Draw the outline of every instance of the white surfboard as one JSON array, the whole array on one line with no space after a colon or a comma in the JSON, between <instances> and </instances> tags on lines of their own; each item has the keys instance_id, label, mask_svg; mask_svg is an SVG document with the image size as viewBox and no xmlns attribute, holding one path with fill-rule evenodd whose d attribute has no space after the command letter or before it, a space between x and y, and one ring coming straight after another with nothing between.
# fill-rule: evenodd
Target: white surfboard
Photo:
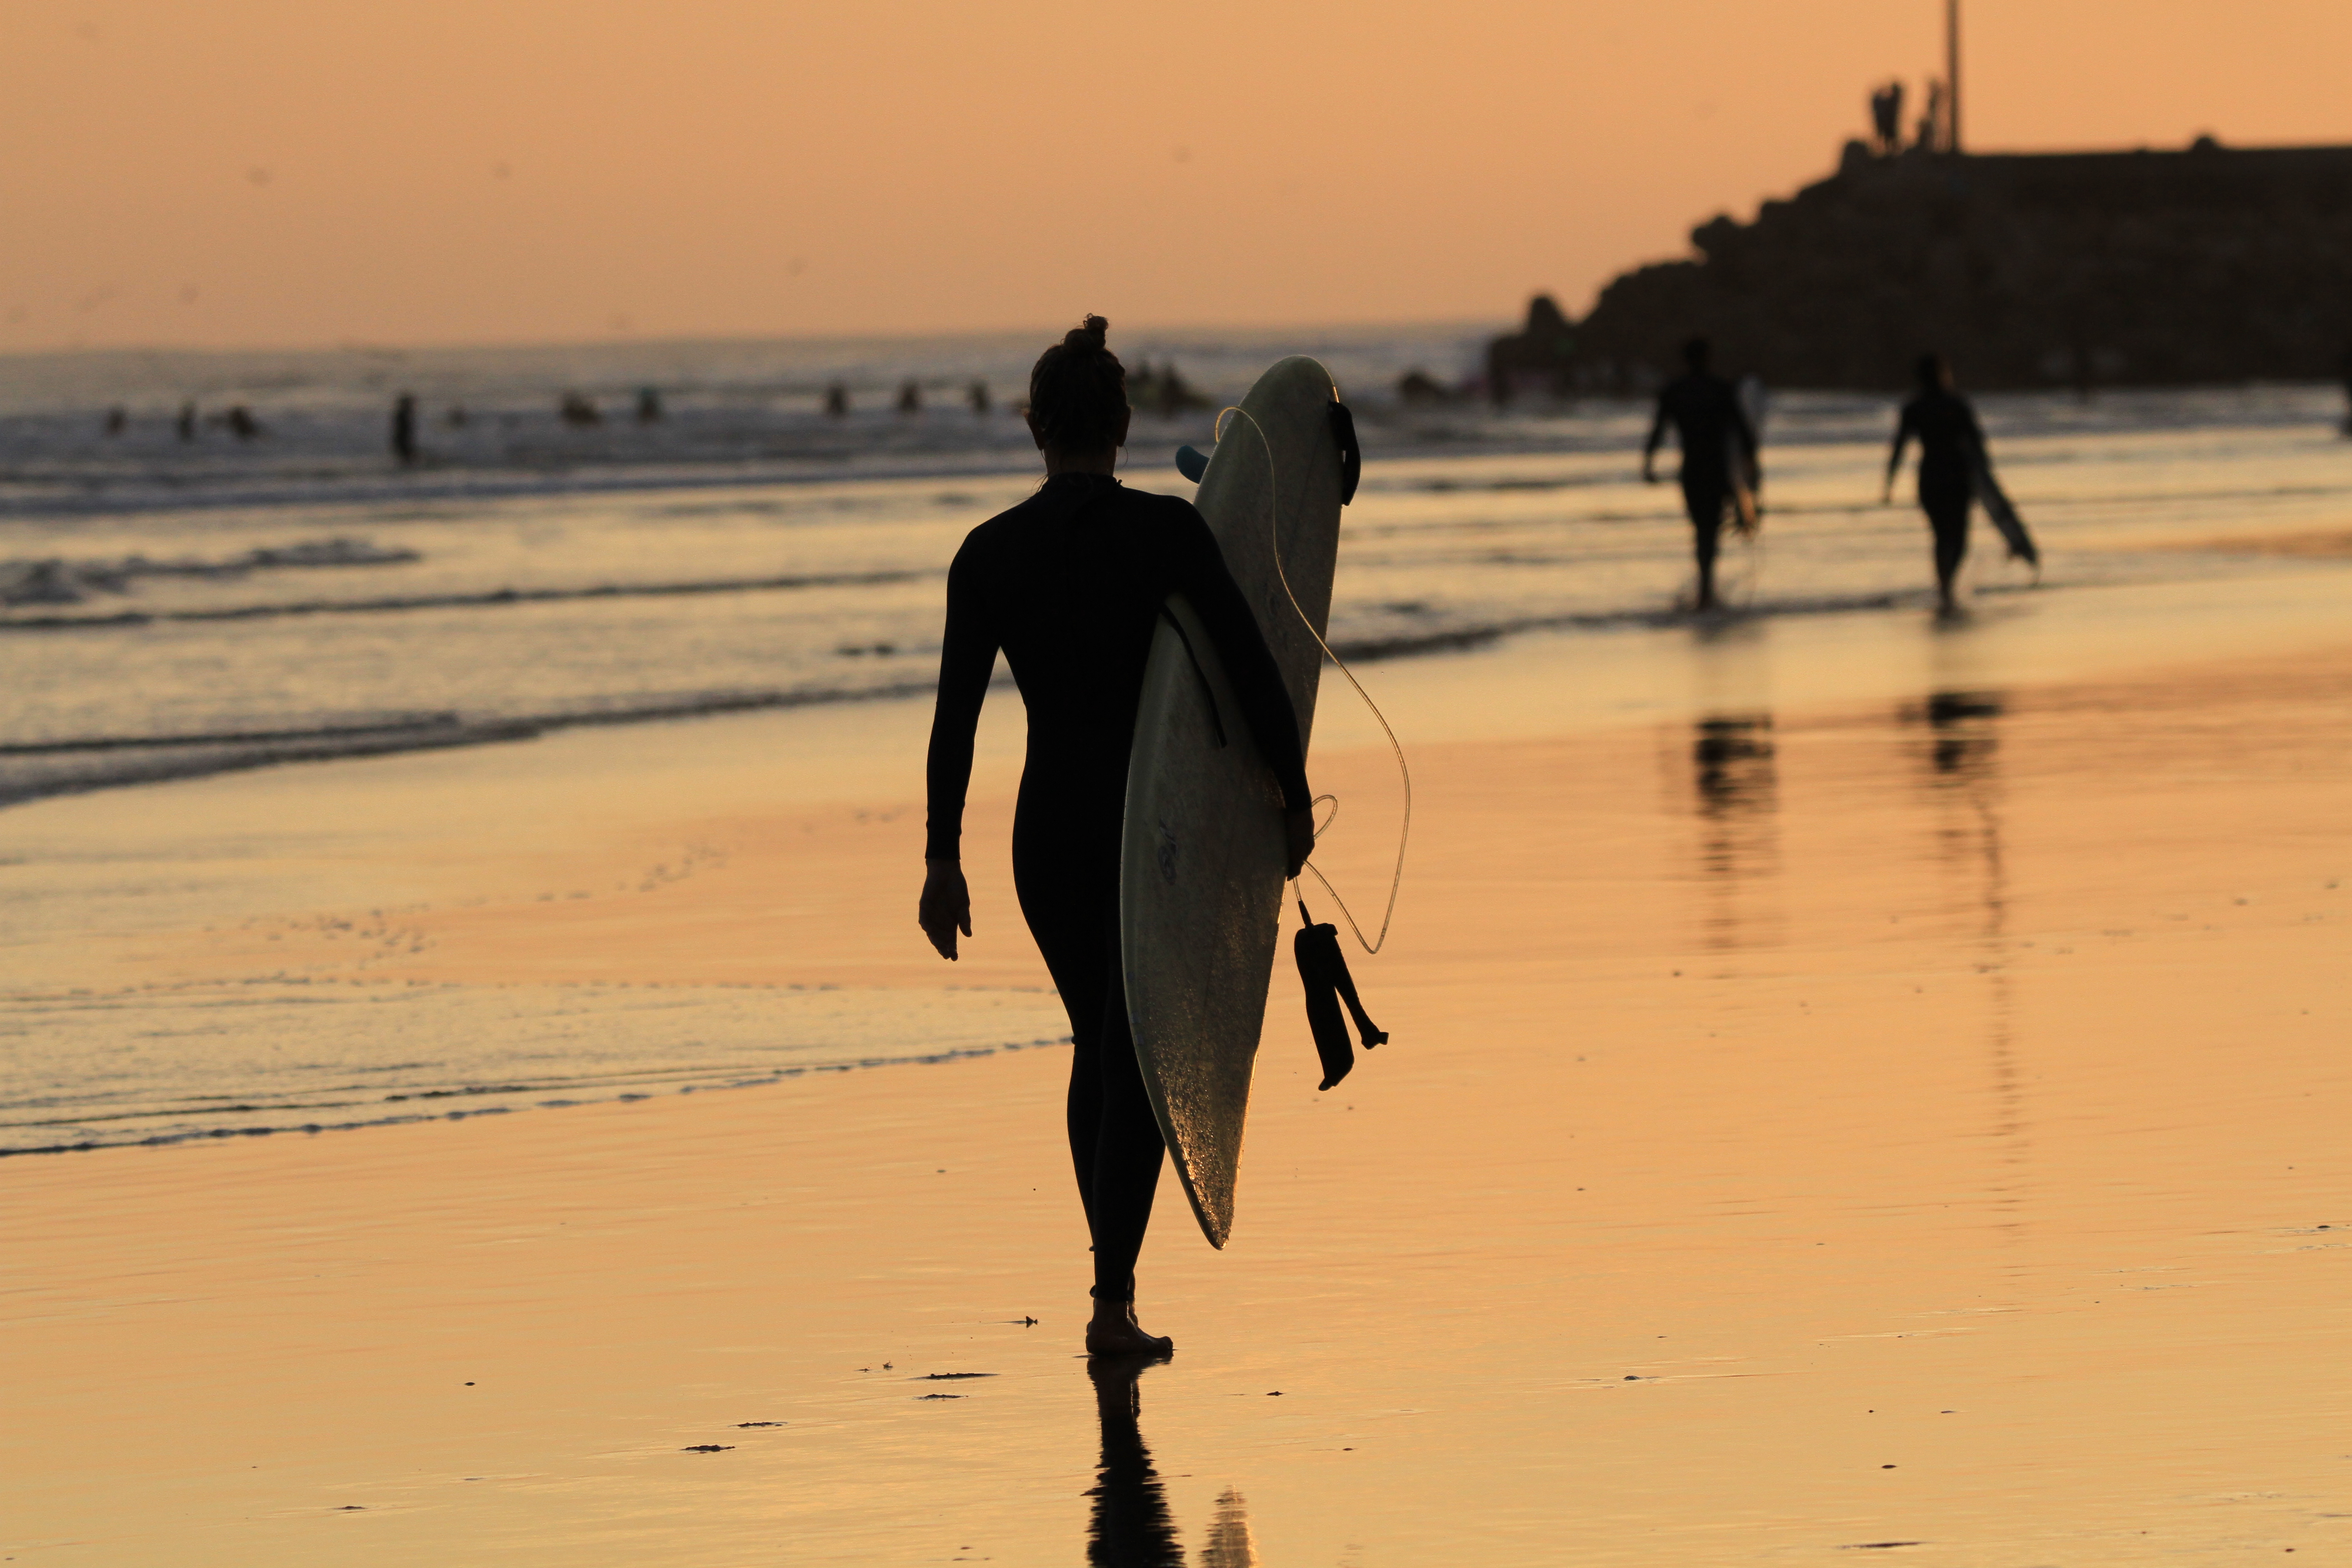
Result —
<instances>
[{"instance_id":1,"label":"white surfboard","mask_svg":"<svg viewBox=\"0 0 2352 1568\"><path fill-rule=\"evenodd\" d=\"M1738 533L1752 536L1758 531L1761 522L1760 477L1757 459L1740 441L1737 429L1726 432L1727 470L1731 481L1731 521ZM1753 435L1760 446L1765 397L1761 378L1750 374L1742 376L1736 384L1735 395Z\"/></svg>"},{"instance_id":2,"label":"white surfboard","mask_svg":"<svg viewBox=\"0 0 2352 1568\"><path fill-rule=\"evenodd\" d=\"M1127 1007L1145 1083L1181 1184L1209 1242L1222 1248L1231 1231L1245 1109L1280 931L1286 846L1281 803L1206 629L1179 595L1157 630L1147 668L1130 755L1121 863L1120 930ZM1323 655L1317 639L1328 622L1343 488L1343 458L1331 411L1338 394L1327 371L1313 359L1293 356L1269 368L1226 422L1196 499L1285 678L1304 743L1310 731Z\"/></svg>"}]
</instances>

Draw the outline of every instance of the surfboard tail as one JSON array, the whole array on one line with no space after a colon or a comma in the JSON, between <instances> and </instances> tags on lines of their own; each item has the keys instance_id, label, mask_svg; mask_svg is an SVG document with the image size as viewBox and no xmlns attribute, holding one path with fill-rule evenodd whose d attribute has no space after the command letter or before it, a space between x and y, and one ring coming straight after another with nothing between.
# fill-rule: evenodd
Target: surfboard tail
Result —
<instances>
[{"instance_id":1,"label":"surfboard tail","mask_svg":"<svg viewBox=\"0 0 2352 1568\"><path fill-rule=\"evenodd\" d=\"M2038 549L2017 510L1998 481L1983 451L1975 451L1970 471L1971 488L1979 503L1983 507L1989 520L2003 538L2011 559L2022 560L2038 574L2042 565Z\"/></svg>"}]
</instances>

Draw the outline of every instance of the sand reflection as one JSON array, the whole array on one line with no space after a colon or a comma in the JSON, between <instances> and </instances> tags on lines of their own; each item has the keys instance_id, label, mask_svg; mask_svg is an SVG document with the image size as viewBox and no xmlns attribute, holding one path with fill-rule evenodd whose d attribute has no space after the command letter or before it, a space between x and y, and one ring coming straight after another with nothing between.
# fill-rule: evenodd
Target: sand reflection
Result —
<instances>
[{"instance_id":1,"label":"sand reflection","mask_svg":"<svg viewBox=\"0 0 2352 1568\"><path fill-rule=\"evenodd\" d=\"M1930 695L1923 709L1906 711L1905 719L1930 726L1932 738L1928 754L1937 784L1965 784L1990 782L1998 742L1993 725L2005 710L2002 697L1993 692L1938 691Z\"/></svg>"},{"instance_id":2,"label":"sand reflection","mask_svg":"<svg viewBox=\"0 0 2352 1568\"><path fill-rule=\"evenodd\" d=\"M1185 1557L1162 1484L1140 1430L1139 1379L1143 1372L1166 1362L1163 1358L1090 1358L1086 1365L1096 1392L1101 1446L1097 1485L1087 1492L1093 1503L1089 1521L1087 1562L1107 1568L1183 1568ZM1218 1499L1198 1561L1199 1568L1255 1568L1257 1561L1243 1494L1228 1487Z\"/></svg>"},{"instance_id":3,"label":"sand reflection","mask_svg":"<svg viewBox=\"0 0 2352 1568\"><path fill-rule=\"evenodd\" d=\"M1778 779L1771 716L1767 713L1719 714L1700 720L1696 726L1690 752L1696 814L1700 821L1699 866L1710 891L1703 929L1706 945L1721 952L1757 944L1763 935L1757 912L1744 908L1738 883L1770 876L1779 868Z\"/></svg>"},{"instance_id":4,"label":"sand reflection","mask_svg":"<svg viewBox=\"0 0 2352 1568\"><path fill-rule=\"evenodd\" d=\"M2004 857L2002 800L1998 728L2008 704L1999 692L1941 690L1930 694L1923 707L1904 711L1905 722L1926 725L1924 787L1936 809L1936 858L1957 885L1954 910L1979 952L1975 967L1983 977L1989 1063L1994 1115L1991 1135L1999 1147L2001 1169L1990 1187L1996 1226L2011 1242L2022 1238L2019 1196L2028 1146L2021 1076L2018 1060L2008 873Z\"/></svg>"},{"instance_id":5,"label":"sand reflection","mask_svg":"<svg viewBox=\"0 0 2352 1568\"><path fill-rule=\"evenodd\" d=\"M1100 1458L1097 1485L1087 1493L1092 1500L1087 1545L1087 1563L1111 1568L1182 1568L1183 1555L1163 1487L1139 1428L1139 1379L1143 1371L1162 1362L1150 1358L1089 1358L1086 1366L1095 1387L1100 1430Z\"/></svg>"},{"instance_id":6,"label":"sand reflection","mask_svg":"<svg viewBox=\"0 0 2352 1568\"><path fill-rule=\"evenodd\" d=\"M1248 1522L1245 1500L1238 1490L1229 1487L1220 1495L1200 1559L1201 1568L1255 1568L1258 1561Z\"/></svg>"}]
</instances>

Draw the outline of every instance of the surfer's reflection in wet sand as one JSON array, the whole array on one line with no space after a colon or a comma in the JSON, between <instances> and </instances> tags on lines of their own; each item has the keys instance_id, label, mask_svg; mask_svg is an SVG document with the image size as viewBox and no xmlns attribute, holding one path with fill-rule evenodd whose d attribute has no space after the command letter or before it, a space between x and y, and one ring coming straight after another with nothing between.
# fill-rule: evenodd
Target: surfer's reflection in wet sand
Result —
<instances>
[{"instance_id":1,"label":"surfer's reflection in wet sand","mask_svg":"<svg viewBox=\"0 0 2352 1568\"><path fill-rule=\"evenodd\" d=\"M1100 1427L1100 1461L1097 1485L1088 1492L1091 1499L1087 1562L1111 1568L1182 1568L1184 1557L1161 1484L1139 1430L1139 1376L1146 1368L1162 1363L1166 1357L1090 1357L1086 1364L1095 1387Z\"/></svg>"},{"instance_id":2,"label":"surfer's reflection in wet sand","mask_svg":"<svg viewBox=\"0 0 2352 1568\"><path fill-rule=\"evenodd\" d=\"M1991 722L2003 712L2003 702L1997 694L1940 690L1931 695L1916 717L1924 719L1933 735L1929 756L1937 786L1990 784L1997 745ZM1998 861L1997 822L1989 817L1987 831L1994 862ZM1998 935L1997 913L1989 934Z\"/></svg>"},{"instance_id":3,"label":"surfer's reflection in wet sand","mask_svg":"<svg viewBox=\"0 0 2352 1568\"><path fill-rule=\"evenodd\" d=\"M1906 722L1925 722L1931 733L1925 758L1929 769L1924 782L1943 816L1937 829L1938 861L1971 884L1966 899L1980 947L1975 968L1985 983L1995 1143L2001 1167L1989 1188L1995 1228L2012 1243L2023 1237L2020 1213L2029 1142L2021 1074L2018 1064L2006 870L1996 724L2007 705L1998 693L1942 689L1930 695L1924 706L1903 713Z\"/></svg>"},{"instance_id":4,"label":"surfer's reflection in wet sand","mask_svg":"<svg viewBox=\"0 0 2352 1568\"><path fill-rule=\"evenodd\" d=\"M1183 1568L1184 1555L1163 1488L1139 1429L1139 1377L1146 1369L1164 1363L1166 1356L1089 1357L1087 1369L1095 1387L1101 1436L1100 1460L1088 1527L1087 1562L1102 1568ZM1244 1498L1230 1488L1221 1496L1200 1556L1200 1568L1255 1568L1257 1561Z\"/></svg>"},{"instance_id":5,"label":"surfer's reflection in wet sand","mask_svg":"<svg viewBox=\"0 0 2352 1568\"><path fill-rule=\"evenodd\" d=\"M1743 946L1737 882L1772 870L1777 858L1777 766L1769 714L1714 715L1697 721L1690 751L1697 812L1703 826L1699 862L1712 891L1712 907L1705 920L1706 944L1719 952Z\"/></svg>"}]
</instances>

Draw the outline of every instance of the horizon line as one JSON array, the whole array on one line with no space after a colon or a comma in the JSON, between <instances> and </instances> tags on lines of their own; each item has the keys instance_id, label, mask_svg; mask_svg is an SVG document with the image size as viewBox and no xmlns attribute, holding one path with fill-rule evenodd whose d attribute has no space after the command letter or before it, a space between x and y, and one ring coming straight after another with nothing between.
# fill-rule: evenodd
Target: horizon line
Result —
<instances>
[{"instance_id":1,"label":"horizon line","mask_svg":"<svg viewBox=\"0 0 2352 1568\"><path fill-rule=\"evenodd\" d=\"M0 347L0 361L62 357L341 353L391 355L518 350L566 350L674 345L898 342L1002 340L1055 331L1048 325L913 331L690 331L571 338L530 337L424 340L412 342L348 338L333 342L289 341L243 343L155 342L113 344L68 344L25 348ZM1339 332L1406 329L1509 330L1520 312L1500 314L1287 321L1277 321L1158 324L1118 331L1129 337L1217 333Z\"/></svg>"}]
</instances>

